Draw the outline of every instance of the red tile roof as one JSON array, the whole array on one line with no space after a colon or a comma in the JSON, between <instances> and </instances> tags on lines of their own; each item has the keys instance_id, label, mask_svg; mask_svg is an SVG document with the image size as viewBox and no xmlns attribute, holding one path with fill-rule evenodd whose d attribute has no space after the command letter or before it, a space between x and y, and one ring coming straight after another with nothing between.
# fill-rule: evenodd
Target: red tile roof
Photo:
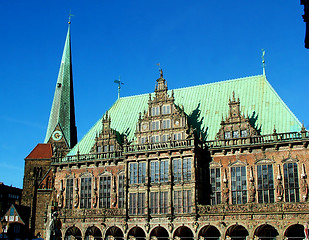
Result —
<instances>
[{"instance_id":1,"label":"red tile roof","mask_svg":"<svg viewBox=\"0 0 309 240\"><path fill-rule=\"evenodd\" d=\"M25 159L48 159L52 157L52 149L51 144L38 144L32 151Z\"/></svg>"}]
</instances>

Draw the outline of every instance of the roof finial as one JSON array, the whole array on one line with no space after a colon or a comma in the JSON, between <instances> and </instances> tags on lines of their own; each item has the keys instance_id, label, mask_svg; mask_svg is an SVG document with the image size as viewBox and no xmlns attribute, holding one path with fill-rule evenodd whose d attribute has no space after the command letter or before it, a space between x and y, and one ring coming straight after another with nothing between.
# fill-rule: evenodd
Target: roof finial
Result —
<instances>
[{"instance_id":1,"label":"roof finial","mask_svg":"<svg viewBox=\"0 0 309 240\"><path fill-rule=\"evenodd\" d=\"M161 67L160 69L160 63L155 64L159 67L160 77L161 78L163 78L163 71Z\"/></svg>"},{"instance_id":2,"label":"roof finial","mask_svg":"<svg viewBox=\"0 0 309 240\"><path fill-rule=\"evenodd\" d=\"M119 75L119 80L114 80L114 83L118 84L118 100L120 97L120 91L121 85L125 84L124 83L120 81L120 77Z\"/></svg>"},{"instance_id":3,"label":"roof finial","mask_svg":"<svg viewBox=\"0 0 309 240\"><path fill-rule=\"evenodd\" d=\"M266 75L265 70L265 57L264 59L265 54L265 50L263 48L262 50L262 57L263 71L263 76L265 76Z\"/></svg>"},{"instance_id":4,"label":"roof finial","mask_svg":"<svg viewBox=\"0 0 309 240\"><path fill-rule=\"evenodd\" d=\"M71 17L75 15L71 14L71 10L70 9L69 18L68 24L71 24Z\"/></svg>"}]
</instances>

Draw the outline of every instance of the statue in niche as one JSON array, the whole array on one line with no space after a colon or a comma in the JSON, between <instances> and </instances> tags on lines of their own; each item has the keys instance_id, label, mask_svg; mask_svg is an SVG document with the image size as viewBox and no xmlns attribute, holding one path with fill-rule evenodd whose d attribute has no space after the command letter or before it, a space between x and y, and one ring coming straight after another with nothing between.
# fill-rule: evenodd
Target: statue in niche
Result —
<instances>
[{"instance_id":1,"label":"statue in niche","mask_svg":"<svg viewBox=\"0 0 309 240\"><path fill-rule=\"evenodd\" d=\"M226 182L224 182L222 192L222 203L227 204L229 203L229 192L228 183Z\"/></svg>"},{"instance_id":2,"label":"statue in niche","mask_svg":"<svg viewBox=\"0 0 309 240\"><path fill-rule=\"evenodd\" d=\"M255 202L256 189L255 187L253 174L253 170L251 167L250 172L250 176L249 181L248 192L249 202Z\"/></svg>"},{"instance_id":3,"label":"statue in niche","mask_svg":"<svg viewBox=\"0 0 309 240\"><path fill-rule=\"evenodd\" d=\"M282 183L282 180L280 179L278 179L278 182L276 190L277 197L278 201L282 201L283 197L283 193L284 191Z\"/></svg>"}]
</instances>

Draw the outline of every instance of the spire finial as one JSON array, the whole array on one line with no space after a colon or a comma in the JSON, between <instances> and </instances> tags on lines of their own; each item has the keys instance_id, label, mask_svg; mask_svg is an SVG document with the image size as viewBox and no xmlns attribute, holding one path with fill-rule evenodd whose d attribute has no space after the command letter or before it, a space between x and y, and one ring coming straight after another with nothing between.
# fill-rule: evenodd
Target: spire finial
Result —
<instances>
[{"instance_id":1,"label":"spire finial","mask_svg":"<svg viewBox=\"0 0 309 240\"><path fill-rule=\"evenodd\" d=\"M71 10L70 9L69 18L68 24L71 24L71 17L75 15L71 14Z\"/></svg>"},{"instance_id":2,"label":"spire finial","mask_svg":"<svg viewBox=\"0 0 309 240\"><path fill-rule=\"evenodd\" d=\"M263 48L262 50L262 57L263 71L263 76L265 76L266 75L265 70L265 57L264 59L265 54L265 50Z\"/></svg>"}]
</instances>

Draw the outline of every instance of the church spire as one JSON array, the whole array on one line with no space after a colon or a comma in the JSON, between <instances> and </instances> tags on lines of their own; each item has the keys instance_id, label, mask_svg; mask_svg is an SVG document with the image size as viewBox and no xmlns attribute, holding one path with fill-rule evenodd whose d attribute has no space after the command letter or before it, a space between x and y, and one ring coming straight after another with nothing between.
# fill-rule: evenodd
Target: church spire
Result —
<instances>
[{"instance_id":1,"label":"church spire","mask_svg":"<svg viewBox=\"0 0 309 240\"><path fill-rule=\"evenodd\" d=\"M69 25L62 57L57 81L51 110L45 140L44 142L56 143L60 142L65 143L66 147L70 149L74 147L77 142L77 134L75 120L75 118L73 88L72 65L71 56L71 50L70 27L70 20Z\"/></svg>"}]
</instances>

